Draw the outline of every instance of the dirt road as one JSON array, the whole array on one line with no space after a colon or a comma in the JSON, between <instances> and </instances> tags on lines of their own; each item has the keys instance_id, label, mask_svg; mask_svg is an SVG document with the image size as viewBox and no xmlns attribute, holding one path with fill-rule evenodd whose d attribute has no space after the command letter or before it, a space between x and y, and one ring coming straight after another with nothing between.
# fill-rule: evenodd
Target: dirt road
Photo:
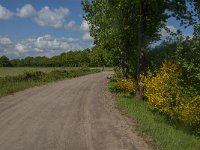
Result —
<instances>
[{"instance_id":1,"label":"dirt road","mask_svg":"<svg viewBox=\"0 0 200 150\"><path fill-rule=\"evenodd\" d=\"M106 78L111 75L111 72L104 72L102 73L94 74L72 79L61 81L38 87L33 88L4 97L0 98L0 150L134 150L136 149L141 150L150 149L143 139L133 132L134 128L134 123L122 115L116 108L113 97L108 91L106 87Z\"/></svg>"}]
</instances>

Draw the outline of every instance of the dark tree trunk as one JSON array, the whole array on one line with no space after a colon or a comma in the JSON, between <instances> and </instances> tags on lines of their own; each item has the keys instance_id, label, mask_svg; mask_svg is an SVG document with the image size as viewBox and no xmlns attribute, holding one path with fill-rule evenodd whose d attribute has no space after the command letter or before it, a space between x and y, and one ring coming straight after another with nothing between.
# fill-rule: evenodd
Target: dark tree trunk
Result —
<instances>
[{"instance_id":1,"label":"dark tree trunk","mask_svg":"<svg viewBox=\"0 0 200 150\"><path fill-rule=\"evenodd\" d=\"M147 6L148 0L140 0L140 20L138 30L138 52L137 56L136 77L136 93L135 98L139 100L143 99L143 94L142 96L143 89L144 88L139 85L140 79L140 74L143 74L145 70L145 40L146 30L146 26L147 20L146 22L147 10Z\"/></svg>"},{"instance_id":2,"label":"dark tree trunk","mask_svg":"<svg viewBox=\"0 0 200 150\"><path fill-rule=\"evenodd\" d=\"M124 52L122 50L121 53L120 63L121 71L121 77L124 78L125 78L125 65Z\"/></svg>"},{"instance_id":3,"label":"dark tree trunk","mask_svg":"<svg viewBox=\"0 0 200 150\"><path fill-rule=\"evenodd\" d=\"M124 49L123 50L121 53L121 64L122 74L122 78L127 79L128 77L129 72L128 65L128 56L127 58L128 54L127 56L127 51L128 50Z\"/></svg>"}]
</instances>

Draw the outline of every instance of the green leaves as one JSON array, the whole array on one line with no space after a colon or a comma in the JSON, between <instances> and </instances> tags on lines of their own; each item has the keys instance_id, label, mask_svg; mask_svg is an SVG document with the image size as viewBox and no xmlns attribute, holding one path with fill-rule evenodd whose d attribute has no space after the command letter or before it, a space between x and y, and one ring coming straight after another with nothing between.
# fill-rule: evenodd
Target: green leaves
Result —
<instances>
[{"instance_id":1,"label":"green leaves","mask_svg":"<svg viewBox=\"0 0 200 150\"><path fill-rule=\"evenodd\" d=\"M168 18L173 17L181 21L181 24L187 26L194 22L194 18L193 16L195 12L191 10L193 4L198 8L196 3L194 4L195 1L191 0L125 0L83 0L82 2L83 8L86 13L84 17L86 21L90 24L90 31L91 35L95 40L95 44L108 52L111 51L113 56L118 58L118 63L121 68L124 75L133 72L132 76L137 76L145 71L145 66L149 55L145 56L148 52L147 49L151 43L157 41L160 37L160 30L166 26L166 22ZM190 1L191 5L186 2Z\"/></svg>"},{"instance_id":2,"label":"green leaves","mask_svg":"<svg viewBox=\"0 0 200 150\"><path fill-rule=\"evenodd\" d=\"M193 39L185 41L178 47L176 54L177 61L180 66L181 66L183 74L182 75L183 80L185 85L190 86L196 89L196 91L200 91L200 33L200 26L197 26L195 30L194 36Z\"/></svg>"},{"instance_id":3,"label":"green leaves","mask_svg":"<svg viewBox=\"0 0 200 150\"><path fill-rule=\"evenodd\" d=\"M11 65L8 58L6 56L2 56L1 58L0 56L0 67L6 67L11 66Z\"/></svg>"}]
</instances>

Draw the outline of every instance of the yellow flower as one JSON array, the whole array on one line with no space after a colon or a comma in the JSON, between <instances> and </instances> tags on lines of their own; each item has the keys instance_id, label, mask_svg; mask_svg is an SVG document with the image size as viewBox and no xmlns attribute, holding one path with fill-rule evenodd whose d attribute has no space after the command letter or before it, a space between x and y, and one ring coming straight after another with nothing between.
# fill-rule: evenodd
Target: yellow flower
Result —
<instances>
[{"instance_id":1,"label":"yellow flower","mask_svg":"<svg viewBox=\"0 0 200 150\"><path fill-rule=\"evenodd\" d=\"M133 80L129 79L121 79L123 80L119 80L118 79L117 84L116 86L118 90L129 93L131 94L135 92L135 84Z\"/></svg>"},{"instance_id":2,"label":"yellow flower","mask_svg":"<svg viewBox=\"0 0 200 150\"><path fill-rule=\"evenodd\" d=\"M147 71L147 75L140 75L141 80L139 84L144 87L143 95L147 98L148 105L149 105L151 109L154 109L166 114L173 119L177 119L185 124L185 125L190 126L197 126L200 131L200 120L200 95L195 95L191 97L183 97L184 93L178 85L179 82L178 79L180 73L177 65L169 61L165 61L162 66L155 75L149 71Z\"/></svg>"}]
</instances>

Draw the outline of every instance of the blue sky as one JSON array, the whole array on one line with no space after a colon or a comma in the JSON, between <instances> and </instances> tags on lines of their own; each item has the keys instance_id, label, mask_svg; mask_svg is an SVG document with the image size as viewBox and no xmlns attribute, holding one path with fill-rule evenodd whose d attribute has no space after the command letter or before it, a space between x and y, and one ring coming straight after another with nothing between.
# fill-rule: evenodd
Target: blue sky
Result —
<instances>
[{"instance_id":1,"label":"blue sky","mask_svg":"<svg viewBox=\"0 0 200 150\"><path fill-rule=\"evenodd\" d=\"M0 0L0 55L7 55L10 59L17 58L22 58L28 56L47 56L49 57L60 54L60 53L71 50L80 50L86 48L91 47L93 43L93 39L89 34L89 28L87 22L83 20L82 16L84 12L83 12L81 4L81 0ZM175 32L178 28L182 28L184 35L192 35L193 29L192 27L185 29L180 27L178 22L174 19L168 19L167 26L170 30ZM168 35L165 31L161 31L164 37Z\"/></svg>"},{"instance_id":2,"label":"blue sky","mask_svg":"<svg viewBox=\"0 0 200 150\"><path fill-rule=\"evenodd\" d=\"M81 4L81 0L16 0L0 0L0 56L5 55L12 59L15 58L22 58L30 55L33 56L38 56L38 55L51 57L52 56L57 55L63 52L71 50L80 50L92 46L93 40L89 35L89 28L87 22L82 19L83 12Z\"/></svg>"}]
</instances>

